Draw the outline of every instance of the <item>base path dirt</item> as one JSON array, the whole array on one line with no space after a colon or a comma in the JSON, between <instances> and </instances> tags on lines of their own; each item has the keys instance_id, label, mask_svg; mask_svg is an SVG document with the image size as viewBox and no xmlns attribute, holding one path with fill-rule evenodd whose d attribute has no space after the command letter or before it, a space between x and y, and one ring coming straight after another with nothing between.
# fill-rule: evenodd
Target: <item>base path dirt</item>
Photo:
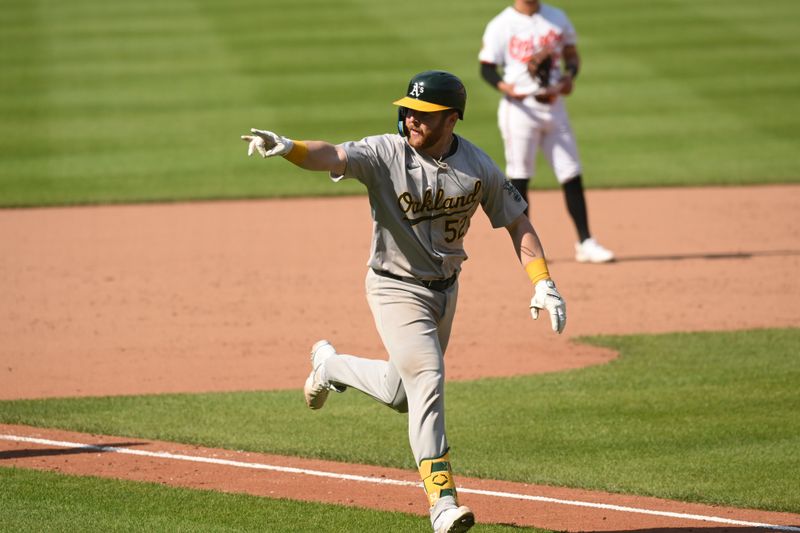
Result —
<instances>
[{"instance_id":1,"label":"base path dirt","mask_svg":"<svg viewBox=\"0 0 800 533\"><path fill-rule=\"evenodd\" d=\"M0 424L0 465L56 471L67 474L96 476L162 483L166 485L272 497L290 497L295 499L427 515L427 502L415 471L206 448L171 443L5 425ZM698 529L706 532L741 531L769 528L795 533L800 531L800 515L695 504L653 498L463 477L458 478L460 501L474 510L479 521L565 531L676 531ZM11 435L19 440L8 440Z\"/></svg>"},{"instance_id":2,"label":"base path dirt","mask_svg":"<svg viewBox=\"0 0 800 533\"><path fill-rule=\"evenodd\" d=\"M308 371L307 351L318 338L329 338L341 351L379 358L385 356L365 300L363 287L371 227L366 197L106 207L0 210L0 295L0 399L292 388L299 390ZM552 371L604 363L615 353L574 342L581 335L699 331L800 326L800 186L747 187L589 191L588 198L592 228L601 242L616 252L619 261L606 265L577 264L572 260L574 235L559 192L534 192L532 217L550 259L550 269L568 303L568 325L564 336L553 335L546 320L530 321L527 306L531 291L504 230L492 231L482 213L475 217L465 245L470 256L461 275L459 307L447 356L448 380ZM543 527L576 530L580 527L536 522ZM65 457L51 456L57 466ZM0 454L0 466L10 458Z\"/></svg>"}]
</instances>

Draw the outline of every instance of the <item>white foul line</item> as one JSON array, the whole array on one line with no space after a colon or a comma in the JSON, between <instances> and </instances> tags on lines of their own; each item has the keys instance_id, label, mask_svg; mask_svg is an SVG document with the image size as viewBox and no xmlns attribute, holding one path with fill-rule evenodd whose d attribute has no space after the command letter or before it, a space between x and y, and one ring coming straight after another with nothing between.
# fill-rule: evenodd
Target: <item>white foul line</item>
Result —
<instances>
[{"instance_id":1,"label":"white foul line","mask_svg":"<svg viewBox=\"0 0 800 533\"><path fill-rule=\"evenodd\" d=\"M193 456L163 452L155 452L110 446L103 446L10 435L0 435L0 439L4 440L109 453L115 453L228 466L306 475L352 481L401 486L420 487L422 483L384 478L375 478L363 476L289 467L197 456ZM541 502L642 514L661 516L674 518L752 527L800 533L800 527L795 527L737 520L720 517L662 511L590 502L560 499L507 492L491 491L458 487L459 492L479 495Z\"/></svg>"}]
</instances>

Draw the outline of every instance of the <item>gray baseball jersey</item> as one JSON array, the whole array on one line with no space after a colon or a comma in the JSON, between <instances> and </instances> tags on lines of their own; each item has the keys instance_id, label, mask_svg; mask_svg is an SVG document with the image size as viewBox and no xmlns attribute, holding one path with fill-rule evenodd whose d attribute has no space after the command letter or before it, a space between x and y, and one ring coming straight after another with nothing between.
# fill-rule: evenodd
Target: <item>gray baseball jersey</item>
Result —
<instances>
[{"instance_id":1,"label":"gray baseball jersey","mask_svg":"<svg viewBox=\"0 0 800 533\"><path fill-rule=\"evenodd\" d=\"M418 152L399 134L384 134L342 144L348 159L344 176L330 176L335 182L347 177L357 179L367 186L374 221L372 245L366 282L367 299L378 331L389 356L388 361L336 352L325 360L320 369L322 380L343 388L356 388L397 411L408 413L408 436L418 466L423 460L443 457L449 447L445 432L444 393L445 372L444 355L447 348L458 297L457 273L467 256L462 245L470 220L480 204L494 227L506 226L523 213L527 203L484 152L462 137L456 137L457 149L440 162ZM447 496L430 509L432 520L446 507L455 505L454 497ZM410 280L447 280L452 280L436 288Z\"/></svg>"},{"instance_id":2,"label":"gray baseball jersey","mask_svg":"<svg viewBox=\"0 0 800 533\"><path fill-rule=\"evenodd\" d=\"M348 158L345 176L331 176L335 182L343 178L356 178L367 186L374 222L371 255L368 266L397 275L427 280L446 279L457 273L467 256L463 247L463 239L469 227L470 219L480 204L494 227L506 226L525 210L525 202L486 153L462 137L457 136L458 146L454 154L440 161L418 152L408 144L404 137L396 134L384 134L342 144Z\"/></svg>"}]
</instances>

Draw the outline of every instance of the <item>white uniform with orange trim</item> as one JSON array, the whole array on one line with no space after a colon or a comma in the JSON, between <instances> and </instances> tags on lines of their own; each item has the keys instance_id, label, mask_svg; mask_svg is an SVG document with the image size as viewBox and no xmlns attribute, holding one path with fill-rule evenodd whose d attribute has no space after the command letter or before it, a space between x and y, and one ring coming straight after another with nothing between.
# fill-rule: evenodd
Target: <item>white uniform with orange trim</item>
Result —
<instances>
[{"instance_id":1,"label":"white uniform with orange trim","mask_svg":"<svg viewBox=\"0 0 800 533\"><path fill-rule=\"evenodd\" d=\"M535 163L537 152L540 148L560 183L565 183L582 172L576 142L562 98L558 96L553 103L543 103L536 100L535 93L541 89L538 82L528 73L528 62L535 51L547 46L553 48L553 60L549 83L555 84L560 78L561 54L564 46L576 44L576 31L563 11L541 2L539 11L530 16L523 14L511 7L507 7L486 25L479 57L480 62L495 64L503 69L503 81L514 85L518 92L531 93L522 101L505 96L500 102L498 110L498 123L504 143L507 176L511 179L532 178L535 174Z\"/></svg>"}]
</instances>

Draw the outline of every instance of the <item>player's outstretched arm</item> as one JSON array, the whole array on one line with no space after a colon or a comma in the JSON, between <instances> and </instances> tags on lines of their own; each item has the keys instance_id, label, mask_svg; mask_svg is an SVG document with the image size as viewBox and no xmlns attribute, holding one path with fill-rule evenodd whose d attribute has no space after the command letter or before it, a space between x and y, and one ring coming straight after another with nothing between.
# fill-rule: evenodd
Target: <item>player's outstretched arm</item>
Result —
<instances>
[{"instance_id":1,"label":"player's outstretched arm","mask_svg":"<svg viewBox=\"0 0 800 533\"><path fill-rule=\"evenodd\" d=\"M527 215L523 213L506 227L510 235L518 256L534 286L534 294L530 303L530 311L533 319L537 319L540 310L545 310L550 314L552 330L560 334L566 326L566 305L549 274L541 243Z\"/></svg>"},{"instance_id":2,"label":"player's outstretched arm","mask_svg":"<svg viewBox=\"0 0 800 533\"><path fill-rule=\"evenodd\" d=\"M255 129L251 129L251 135L242 135L241 139L248 143L248 157L257 152L264 158L276 156L281 156L298 166L307 170L326 171L339 175L345 174L347 160L346 153L340 147L324 141L300 141L287 138L270 131Z\"/></svg>"}]
</instances>

